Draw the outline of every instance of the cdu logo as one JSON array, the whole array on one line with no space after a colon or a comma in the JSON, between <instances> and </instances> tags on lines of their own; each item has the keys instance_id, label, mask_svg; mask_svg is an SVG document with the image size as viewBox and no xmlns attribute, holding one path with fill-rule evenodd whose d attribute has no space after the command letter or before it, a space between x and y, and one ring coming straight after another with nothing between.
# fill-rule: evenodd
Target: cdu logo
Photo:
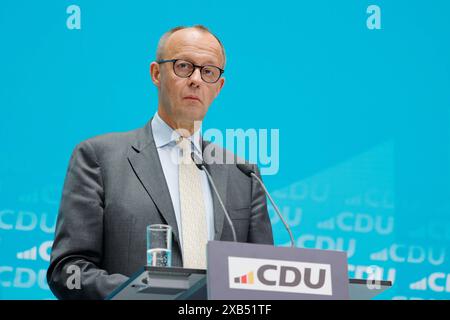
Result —
<instances>
[{"instance_id":1,"label":"cdu logo","mask_svg":"<svg viewBox=\"0 0 450 320\"><path fill-rule=\"evenodd\" d=\"M289 261L233 257L228 257L229 283L230 289L240 289L283 292L306 294L327 295L332 295L331 268L330 264L308 263Z\"/></svg>"},{"instance_id":2,"label":"cdu logo","mask_svg":"<svg viewBox=\"0 0 450 320\"><path fill-rule=\"evenodd\" d=\"M254 284L254 272L252 271L240 277L235 277L234 280L235 283L252 284Z\"/></svg>"}]
</instances>

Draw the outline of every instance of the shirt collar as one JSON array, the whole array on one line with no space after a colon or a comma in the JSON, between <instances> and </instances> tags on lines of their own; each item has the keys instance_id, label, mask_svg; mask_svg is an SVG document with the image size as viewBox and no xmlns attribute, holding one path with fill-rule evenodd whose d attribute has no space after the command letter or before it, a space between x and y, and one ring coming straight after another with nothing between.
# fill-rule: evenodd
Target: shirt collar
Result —
<instances>
[{"instance_id":1,"label":"shirt collar","mask_svg":"<svg viewBox=\"0 0 450 320\"><path fill-rule=\"evenodd\" d=\"M158 112L156 112L151 123L154 140L157 148L161 148L171 143L175 143L180 138L180 134L174 130L159 116ZM201 128L188 138L195 147L196 154L202 155L201 141L201 137L200 132L201 132Z\"/></svg>"}]
</instances>

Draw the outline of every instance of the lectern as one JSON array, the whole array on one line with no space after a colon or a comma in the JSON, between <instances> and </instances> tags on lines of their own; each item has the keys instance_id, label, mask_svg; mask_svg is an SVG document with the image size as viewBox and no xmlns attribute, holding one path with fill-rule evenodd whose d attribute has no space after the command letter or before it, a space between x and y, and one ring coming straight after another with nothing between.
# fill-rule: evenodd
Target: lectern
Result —
<instances>
[{"instance_id":1,"label":"lectern","mask_svg":"<svg viewBox=\"0 0 450 320\"><path fill-rule=\"evenodd\" d=\"M364 300L371 299L392 286L390 281L355 279L348 279L347 257L345 252L325 250L279 247L267 245L240 243L221 241L210 241L207 246L207 260L208 270L187 269L174 267L166 268L145 266L137 272L126 282L111 293L107 299L116 300L272 300L300 299L315 300Z\"/></svg>"}]
</instances>

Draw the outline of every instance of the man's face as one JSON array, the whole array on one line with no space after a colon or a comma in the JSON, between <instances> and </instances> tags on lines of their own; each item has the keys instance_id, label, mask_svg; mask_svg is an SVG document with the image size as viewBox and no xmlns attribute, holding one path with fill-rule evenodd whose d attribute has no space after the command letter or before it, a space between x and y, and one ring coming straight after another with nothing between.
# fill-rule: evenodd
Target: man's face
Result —
<instances>
[{"instance_id":1,"label":"man's face","mask_svg":"<svg viewBox=\"0 0 450 320\"><path fill-rule=\"evenodd\" d=\"M151 66L151 70L152 80L159 90L159 103L158 110L160 115L169 125L179 127L184 125L190 126L195 121L202 121L207 112L210 105L219 93L224 83L224 78L220 78L216 83L208 83L203 81L200 74L200 69L196 68L193 74L187 78L181 78L174 73L172 62L160 64L153 62ZM223 68L223 58L220 44L211 34L194 28L190 28L180 30L172 34L168 39L165 46L163 59L182 59L191 62L196 65L212 65Z\"/></svg>"}]
</instances>

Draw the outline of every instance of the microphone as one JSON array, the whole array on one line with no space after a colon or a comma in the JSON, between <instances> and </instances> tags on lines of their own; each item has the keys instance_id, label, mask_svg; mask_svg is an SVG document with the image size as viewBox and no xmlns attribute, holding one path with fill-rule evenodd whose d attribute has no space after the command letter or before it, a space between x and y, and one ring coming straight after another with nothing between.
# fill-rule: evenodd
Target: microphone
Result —
<instances>
[{"instance_id":1,"label":"microphone","mask_svg":"<svg viewBox=\"0 0 450 320\"><path fill-rule=\"evenodd\" d=\"M203 160L198 157L194 152L191 152L191 157L194 163L197 167L199 170L203 170L208 178L209 182L212 187L225 214L226 219L230 226L232 233L234 243L238 241L237 240L235 229L230 217L225 207L217 189L213 180L208 170L207 170Z\"/></svg>"},{"instance_id":2,"label":"microphone","mask_svg":"<svg viewBox=\"0 0 450 320\"><path fill-rule=\"evenodd\" d=\"M291 242L291 247L295 247L295 241L290 228L287 223L286 223L279 210L265 186L261 179L260 179L249 165L244 164L236 163L237 166L240 171L249 177L253 177L258 181L261 186L271 202L277 214L283 223L287 231L288 231Z\"/></svg>"}]
</instances>

